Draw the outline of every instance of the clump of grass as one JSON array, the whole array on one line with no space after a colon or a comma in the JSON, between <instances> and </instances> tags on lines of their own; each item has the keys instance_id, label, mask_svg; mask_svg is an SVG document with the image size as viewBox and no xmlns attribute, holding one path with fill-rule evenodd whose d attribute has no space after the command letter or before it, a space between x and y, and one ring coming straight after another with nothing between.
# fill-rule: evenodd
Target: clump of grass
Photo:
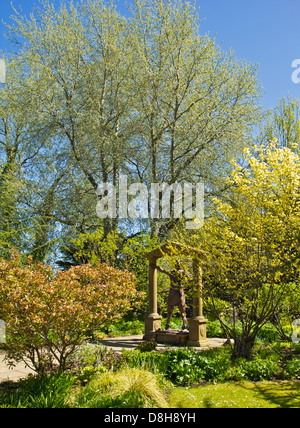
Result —
<instances>
[{"instance_id":1,"label":"clump of grass","mask_svg":"<svg viewBox=\"0 0 300 428\"><path fill-rule=\"evenodd\" d=\"M157 407L164 408L169 406L162 392L156 375L144 370L138 369L127 368L117 372L109 372L98 375L94 378L91 381L85 388L81 390L77 397L76 401L77 407L98 408L142 408Z\"/></svg>"}]
</instances>

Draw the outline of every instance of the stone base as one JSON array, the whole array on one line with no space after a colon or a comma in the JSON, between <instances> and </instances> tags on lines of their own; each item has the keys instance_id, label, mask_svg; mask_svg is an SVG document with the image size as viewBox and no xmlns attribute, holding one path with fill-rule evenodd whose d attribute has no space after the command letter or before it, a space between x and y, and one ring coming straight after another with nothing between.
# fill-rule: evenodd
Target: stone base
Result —
<instances>
[{"instance_id":1,"label":"stone base","mask_svg":"<svg viewBox=\"0 0 300 428\"><path fill-rule=\"evenodd\" d=\"M189 319L189 339L187 343L188 346L201 347L210 347L210 345L207 339L206 332L206 324L208 320L203 317L197 317L195 318Z\"/></svg>"},{"instance_id":2,"label":"stone base","mask_svg":"<svg viewBox=\"0 0 300 428\"><path fill-rule=\"evenodd\" d=\"M209 348L211 347L209 342L206 338L206 340L197 341L193 341L189 340L187 342L187 346L201 348Z\"/></svg>"},{"instance_id":3,"label":"stone base","mask_svg":"<svg viewBox=\"0 0 300 428\"><path fill-rule=\"evenodd\" d=\"M176 345L181 346L186 346L189 336L189 331L173 330L169 329L171 330L159 330L155 332L154 336L157 343L168 344Z\"/></svg>"},{"instance_id":4,"label":"stone base","mask_svg":"<svg viewBox=\"0 0 300 428\"><path fill-rule=\"evenodd\" d=\"M147 340L153 336L153 335L156 331L161 329L161 321L162 317L160 315L156 314L151 314L145 317L145 333L143 337L143 340Z\"/></svg>"}]
</instances>

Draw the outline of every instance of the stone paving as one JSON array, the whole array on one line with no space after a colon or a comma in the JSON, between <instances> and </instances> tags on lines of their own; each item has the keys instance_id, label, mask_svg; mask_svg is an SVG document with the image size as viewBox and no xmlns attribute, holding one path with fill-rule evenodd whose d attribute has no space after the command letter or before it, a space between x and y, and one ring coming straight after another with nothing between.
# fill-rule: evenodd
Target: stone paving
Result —
<instances>
[{"instance_id":1,"label":"stone paving","mask_svg":"<svg viewBox=\"0 0 300 428\"><path fill-rule=\"evenodd\" d=\"M100 342L104 345L109 349L112 349L117 352L121 352L123 348L126 349L134 349L142 340L143 335L135 335L137 336L114 337L103 340ZM223 346L227 339L213 338L208 338L208 343L209 341L210 348L216 348ZM159 344L157 345L157 349L173 348L174 346L167 344ZM204 350L210 349L206 347L196 347L192 349L195 349L199 351Z\"/></svg>"},{"instance_id":2,"label":"stone paving","mask_svg":"<svg viewBox=\"0 0 300 428\"><path fill-rule=\"evenodd\" d=\"M19 363L14 367L11 370L4 360L5 354L0 351L0 382L7 381L17 381L22 378L26 378L28 374L33 373L35 373L27 367L26 367L24 362Z\"/></svg>"},{"instance_id":3,"label":"stone paving","mask_svg":"<svg viewBox=\"0 0 300 428\"><path fill-rule=\"evenodd\" d=\"M0 351L0 383L4 381L17 381L22 378L26 378L27 375L31 373L35 373L27 367L25 365L23 362L17 364L14 368L10 369L7 364L4 360L5 354L4 352ZM142 340L142 335L137 335L133 336L119 337L108 338L100 342L109 349L119 353L124 349L135 349ZM209 338L208 341L211 348L214 348L223 346L227 339ZM157 349L171 348L172 346L165 344L158 344ZM200 351L209 348L193 348Z\"/></svg>"}]
</instances>

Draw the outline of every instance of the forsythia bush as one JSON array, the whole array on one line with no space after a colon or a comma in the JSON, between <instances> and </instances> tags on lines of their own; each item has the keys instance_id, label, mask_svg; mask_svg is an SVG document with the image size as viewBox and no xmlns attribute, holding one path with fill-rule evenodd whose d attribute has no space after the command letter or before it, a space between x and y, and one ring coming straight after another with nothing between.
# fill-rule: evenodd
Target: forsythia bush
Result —
<instances>
[{"instance_id":1,"label":"forsythia bush","mask_svg":"<svg viewBox=\"0 0 300 428\"><path fill-rule=\"evenodd\" d=\"M85 338L91 330L100 329L121 318L138 300L140 296L135 287L134 276L128 272L120 271L105 264L100 264L94 267L90 264L73 267L67 271L54 272L52 268L41 263L34 264L31 258L27 259L26 263L22 263L19 254L13 254L9 262L3 260L0 264L0 318L6 321L8 360L18 361L23 360L35 370L40 373L57 368L63 371L66 367L68 357Z\"/></svg>"},{"instance_id":2,"label":"forsythia bush","mask_svg":"<svg viewBox=\"0 0 300 428\"><path fill-rule=\"evenodd\" d=\"M233 169L227 181L229 188L226 199L214 199L215 205L202 228L194 232L179 229L172 240L183 243L198 250L198 261L203 271L203 296L205 305L210 304L211 311L219 321L228 338L234 339L233 356L249 359L256 338L266 323L271 322L278 324L278 317L292 311L297 316L297 304L300 294L299 284L300 258L300 154L286 147L280 148L275 139L264 146L257 146L252 149L245 149L244 154L245 167L236 162L232 162ZM190 252L191 256L195 258L195 252ZM219 305L222 300L226 305ZM187 271L189 265L183 266Z\"/></svg>"}]
</instances>

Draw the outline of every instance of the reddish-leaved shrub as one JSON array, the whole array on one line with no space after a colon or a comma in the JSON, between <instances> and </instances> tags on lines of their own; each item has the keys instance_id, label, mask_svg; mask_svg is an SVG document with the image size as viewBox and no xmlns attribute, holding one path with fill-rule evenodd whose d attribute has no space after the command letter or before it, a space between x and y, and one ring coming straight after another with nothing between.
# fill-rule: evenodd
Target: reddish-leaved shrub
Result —
<instances>
[{"instance_id":1,"label":"reddish-leaved shrub","mask_svg":"<svg viewBox=\"0 0 300 428\"><path fill-rule=\"evenodd\" d=\"M68 357L86 338L87 333L96 329L102 329L123 316L139 301L140 296L135 287L135 278L130 272L120 271L105 264L75 266L66 271L55 272L51 267L41 263L35 264L30 257L22 264L20 254L14 253L9 261L1 261L0 266L0 318L6 322L7 352L7 361L18 361L23 360L36 371L40 373L53 369L66 370Z\"/></svg>"}]
</instances>

